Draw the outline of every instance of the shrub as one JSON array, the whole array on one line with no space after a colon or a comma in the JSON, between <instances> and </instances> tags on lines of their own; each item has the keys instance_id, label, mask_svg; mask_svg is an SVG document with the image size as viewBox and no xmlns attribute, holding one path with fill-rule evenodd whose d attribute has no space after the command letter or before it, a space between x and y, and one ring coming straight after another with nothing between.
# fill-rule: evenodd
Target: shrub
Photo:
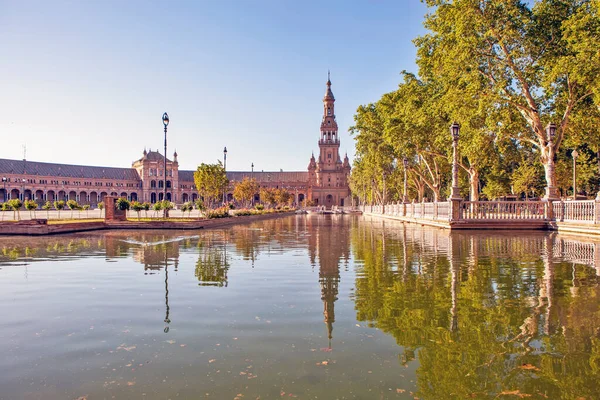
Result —
<instances>
[{"instance_id":1,"label":"shrub","mask_svg":"<svg viewBox=\"0 0 600 400\"><path fill-rule=\"evenodd\" d=\"M127 199L123 198L118 198L115 203L115 207L120 210L129 210L131 206L131 204Z\"/></svg>"},{"instance_id":2,"label":"shrub","mask_svg":"<svg viewBox=\"0 0 600 400\"><path fill-rule=\"evenodd\" d=\"M264 210L264 205L262 204L256 204L255 207L255 209L260 211Z\"/></svg>"},{"instance_id":3,"label":"shrub","mask_svg":"<svg viewBox=\"0 0 600 400\"><path fill-rule=\"evenodd\" d=\"M131 209L132 209L136 212L138 216L138 221L140 218L140 211L144 209L144 208L143 204L137 201L133 201L130 203Z\"/></svg>"},{"instance_id":4,"label":"shrub","mask_svg":"<svg viewBox=\"0 0 600 400\"><path fill-rule=\"evenodd\" d=\"M100 210L104 209L104 202L100 201L102 202L99 202L97 206L99 210L100 208Z\"/></svg>"},{"instance_id":5,"label":"shrub","mask_svg":"<svg viewBox=\"0 0 600 400\"><path fill-rule=\"evenodd\" d=\"M224 206L225 207L216 208L218 209L208 211L207 216L207 217L211 219L218 218L225 218L230 217L229 211L228 207Z\"/></svg>"},{"instance_id":6,"label":"shrub","mask_svg":"<svg viewBox=\"0 0 600 400\"><path fill-rule=\"evenodd\" d=\"M83 205L83 210L87 210L86 211L90 209L90 205Z\"/></svg>"},{"instance_id":7,"label":"shrub","mask_svg":"<svg viewBox=\"0 0 600 400\"><path fill-rule=\"evenodd\" d=\"M203 200L201 198L197 198L199 199L196 199L195 204L196 209L200 210L204 210L205 208Z\"/></svg>"}]
</instances>

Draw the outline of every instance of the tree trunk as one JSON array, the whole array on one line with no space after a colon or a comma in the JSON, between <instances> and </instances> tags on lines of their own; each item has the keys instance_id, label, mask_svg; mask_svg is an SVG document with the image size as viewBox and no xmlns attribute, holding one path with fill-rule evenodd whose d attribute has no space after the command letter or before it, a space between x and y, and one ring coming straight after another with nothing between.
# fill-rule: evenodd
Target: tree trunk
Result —
<instances>
[{"instance_id":1,"label":"tree trunk","mask_svg":"<svg viewBox=\"0 0 600 400\"><path fill-rule=\"evenodd\" d=\"M479 199L479 171L471 167L468 171L469 176L470 190L470 201L478 201Z\"/></svg>"},{"instance_id":2,"label":"tree trunk","mask_svg":"<svg viewBox=\"0 0 600 400\"><path fill-rule=\"evenodd\" d=\"M546 184L547 187L552 187L556 188L556 176L553 163L555 152L554 148L549 146L550 145L540 146L541 154L541 161L543 165L544 169Z\"/></svg>"}]
</instances>

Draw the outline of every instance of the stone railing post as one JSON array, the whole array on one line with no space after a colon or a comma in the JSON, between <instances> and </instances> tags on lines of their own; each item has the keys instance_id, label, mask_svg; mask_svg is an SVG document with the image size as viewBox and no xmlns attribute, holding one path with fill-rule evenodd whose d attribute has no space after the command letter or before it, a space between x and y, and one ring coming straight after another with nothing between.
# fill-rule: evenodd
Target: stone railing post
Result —
<instances>
[{"instance_id":1,"label":"stone railing post","mask_svg":"<svg viewBox=\"0 0 600 400\"><path fill-rule=\"evenodd\" d=\"M600 224L600 191L595 199L594 208L594 224Z\"/></svg>"},{"instance_id":2,"label":"stone railing post","mask_svg":"<svg viewBox=\"0 0 600 400\"><path fill-rule=\"evenodd\" d=\"M556 201L552 198L548 198L544 200L544 217L546 221L554 221L554 217L553 202Z\"/></svg>"},{"instance_id":3,"label":"stone railing post","mask_svg":"<svg viewBox=\"0 0 600 400\"><path fill-rule=\"evenodd\" d=\"M449 215L450 219L450 222L456 222L460 220L461 218L461 206L462 200L459 198L451 198L450 201L450 211Z\"/></svg>"}]
</instances>

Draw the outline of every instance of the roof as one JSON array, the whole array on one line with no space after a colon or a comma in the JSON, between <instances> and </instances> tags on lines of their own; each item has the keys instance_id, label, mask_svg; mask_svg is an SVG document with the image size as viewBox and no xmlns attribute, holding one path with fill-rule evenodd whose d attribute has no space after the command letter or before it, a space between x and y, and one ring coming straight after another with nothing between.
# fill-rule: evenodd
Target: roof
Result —
<instances>
[{"instance_id":1,"label":"roof","mask_svg":"<svg viewBox=\"0 0 600 400\"><path fill-rule=\"evenodd\" d=\"M130 180L139 180L140 178L137 172L134 168L122 168L95 166L89 166L62 164L49 163L30 161L18 160L0 159L0 174L22 174L40 176L50 176L80 178L107 179Z\"/></svg>"},{"instance_id":2,"label":"roof","mask_svg":"<svg viewBox=\"0 0 600 400\"><path fill-rule=\"evenodd\" d=\"M150 151L152 150L148 151L146 156L145 159L149 161L162 161L164 160L164 156L160 153L157 151ZM144 157L143 157L140 159L136 161L143 161L144 159ZM167 162L171 162L172 161L167 158Z\"/></svg>"},{"instance_id":3,"label":"roof","mask_svg":"<svg viewBox=\"0 0 600 400\"><path fill-rule=\"evenodd\" d=\"M237 171L228 171L227 176L230 181L241 181L244 177L253 178L258 182L288 183L289 182L308 182L308 171L302 171L271 172L267 171L265 172ZM191 182L195 181L193 177L194 171L179 170L179 182Z\"/></svg>"}]
</instances>

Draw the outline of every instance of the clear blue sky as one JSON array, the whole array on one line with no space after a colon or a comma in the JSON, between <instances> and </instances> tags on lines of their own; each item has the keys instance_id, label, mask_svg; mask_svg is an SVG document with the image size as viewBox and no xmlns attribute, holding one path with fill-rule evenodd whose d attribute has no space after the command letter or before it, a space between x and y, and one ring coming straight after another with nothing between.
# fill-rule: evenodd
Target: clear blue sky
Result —
<instances>
[{"instance_id":1,"label":"clear blue sky","mask_svg":"<svg viewBox=\"0 0 600 400\"><path fill-rule=\"evenodd\" d=\"M169 155L177 148L181 169L194 169L201 162L213 162L221 158L224 145L228 148L228 170L249 170L252 161L256 170L306 170L311 152L316 151L328 68L330 68L343 152L353 155L354 142L348 133L356 108L397 87L402 69L415 71L413 38L423 33L422 23L426 8L417 0L387 0L327 1L283 0L261 1L241 0L153 2L149 1L24 1L0 0L0 106L1 158L22 159L22 145L26 143L28 160L126 167L142 155L143 148L163 148L162 112L167 111L171 118L168 134Z\"/></svg>"}]
</instances>

